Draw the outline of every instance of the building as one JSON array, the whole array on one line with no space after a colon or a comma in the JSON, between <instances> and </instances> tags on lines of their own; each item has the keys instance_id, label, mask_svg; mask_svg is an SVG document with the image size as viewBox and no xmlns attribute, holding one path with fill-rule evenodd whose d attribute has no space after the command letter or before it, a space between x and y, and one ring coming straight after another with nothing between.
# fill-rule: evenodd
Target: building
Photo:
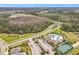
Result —
<instances>
[{"instance_id":1,"label":"building","mask_svg":"<svg viewBox=\"0 0 79 59\"><path fill-rule=\"evenodd\" d=\"M68 44L63 44L59 46L58 47L57 49L59 53L64 54L73 48L72 47L72 46Z\"/></svg>"},{"instance_id":2,"label":"building","mask_svg":"<svg viewBox=\"0 0 79 59\"><path fill-rule=\"evenodd\" d=\"M40 14L48 13L48 11L41 11Z\"/></svg>"},{"instance_id":3,"label":"building","mask_svg":"<svg viewBox=\"0 0 79 59\"><path fill-rule=\"evenodd\" d=\"M17 48L12 48L10 52L11 54L15 54L20 53L21 49L21 47L15 47Z\"/></svg>"},{"instance_id":4,"label":"building","mask_svg":"<svg viewBox=\"0 0 79 59\"><path fill-rule=\"evenodd\" d=\"M52 41L56 46L59 42L60 43L64 40L63 37L63 36L56 34L49 34L49 38L51 42Z\"/></svg>"}]
</instances>

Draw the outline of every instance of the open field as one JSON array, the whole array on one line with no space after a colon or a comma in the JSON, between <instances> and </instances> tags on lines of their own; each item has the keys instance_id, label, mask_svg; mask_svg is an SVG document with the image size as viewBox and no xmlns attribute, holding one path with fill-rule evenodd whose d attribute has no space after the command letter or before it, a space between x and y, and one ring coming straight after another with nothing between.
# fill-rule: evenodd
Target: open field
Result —
<instances>
[{"instance_id":1,"label":"open field","mask_svg":"<svg viewBox=\"0 0 79 59\"><path fill-rule=\"evenodd\" d=\"M73 33L72 32L68 32L62 31L62 34L65 36L66 40L67 41L72 44L77 42L78 40L77 41L77 36Z\"/></svg>"},{"instance_id":2,"label":"open field","mask_svg":"<svg viewBox=\"0 0 79 59\"><path fill-rule=\"evenodd\" d=\"M34 34L30 33L27 33L29 34L18 35L20 34L0 34L0 38L1 38L6 42L8 43L13 41L20 40L22 38L28 38L32 36Z\"/></svg>"},{"instance_id":3,"label":"open field","mask_svg":"<svg viewBox=\"0 0 79 59\"><path fill-rule=\"evenodd\" d=\"M74 48L67 53L69 55L79 55L79 46L75 48Z\"/></svg>"}]
</instances>

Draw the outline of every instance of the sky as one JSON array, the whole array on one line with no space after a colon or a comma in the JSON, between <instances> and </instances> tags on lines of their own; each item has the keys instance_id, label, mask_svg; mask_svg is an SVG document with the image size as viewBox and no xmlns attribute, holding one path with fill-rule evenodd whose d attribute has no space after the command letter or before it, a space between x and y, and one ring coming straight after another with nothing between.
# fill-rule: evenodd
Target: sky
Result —
<instances>
[{"instance_id":1,"label":"sky","mask_svg":"<svg viewBox=\"0 0 79 59\"><path fill-rule=\"evenodd\" d=\"M79 4L0 4L0 7L79 7Z\"/></svg>"}]
</instances>

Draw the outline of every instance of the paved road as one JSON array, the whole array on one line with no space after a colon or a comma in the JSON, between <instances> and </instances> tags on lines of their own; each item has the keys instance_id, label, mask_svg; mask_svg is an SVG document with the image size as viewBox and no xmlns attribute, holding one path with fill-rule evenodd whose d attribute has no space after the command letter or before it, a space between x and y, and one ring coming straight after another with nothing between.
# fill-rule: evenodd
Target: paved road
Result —
<instances>
[{"instance_id":1,"label":"paved road","mask_svg":"<svg viewBox=\"0 0 79 59\"><path fill-rule=\"evenodd\" d=\"M6 55L7 49L6 51L7 45L6 47L7 44L4 40L0 39L0 55Z\"/></svg>"}]
</instances>

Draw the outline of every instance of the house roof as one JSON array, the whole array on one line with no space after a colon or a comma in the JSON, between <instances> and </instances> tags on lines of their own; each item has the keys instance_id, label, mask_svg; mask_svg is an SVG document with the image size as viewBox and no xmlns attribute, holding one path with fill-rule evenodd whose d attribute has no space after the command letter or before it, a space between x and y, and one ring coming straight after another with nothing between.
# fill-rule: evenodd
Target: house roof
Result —
<instances>
[{"instance_id":1,"label":"house roof","mask_svg":"<svg viewBox=\"0 0 79 59\"><path fill-rule=\"evenodd\" d=\"M17 48L12 48L11 50L11 54L15 54L20 52L21 51L21 47L15 47Z\"/></svg>"},{"instance_id":2,"label":"house roof","mask_svg":"<svg viewBox=\"0 0 79 59\"><path fill-rule=\"evenodd\" d=\"M72 49L72 46L68 44L62 44L64 45L60 45L57 49L60 53L64 54L65 53L71 49Z\"/></svg>"}]
</instances>

